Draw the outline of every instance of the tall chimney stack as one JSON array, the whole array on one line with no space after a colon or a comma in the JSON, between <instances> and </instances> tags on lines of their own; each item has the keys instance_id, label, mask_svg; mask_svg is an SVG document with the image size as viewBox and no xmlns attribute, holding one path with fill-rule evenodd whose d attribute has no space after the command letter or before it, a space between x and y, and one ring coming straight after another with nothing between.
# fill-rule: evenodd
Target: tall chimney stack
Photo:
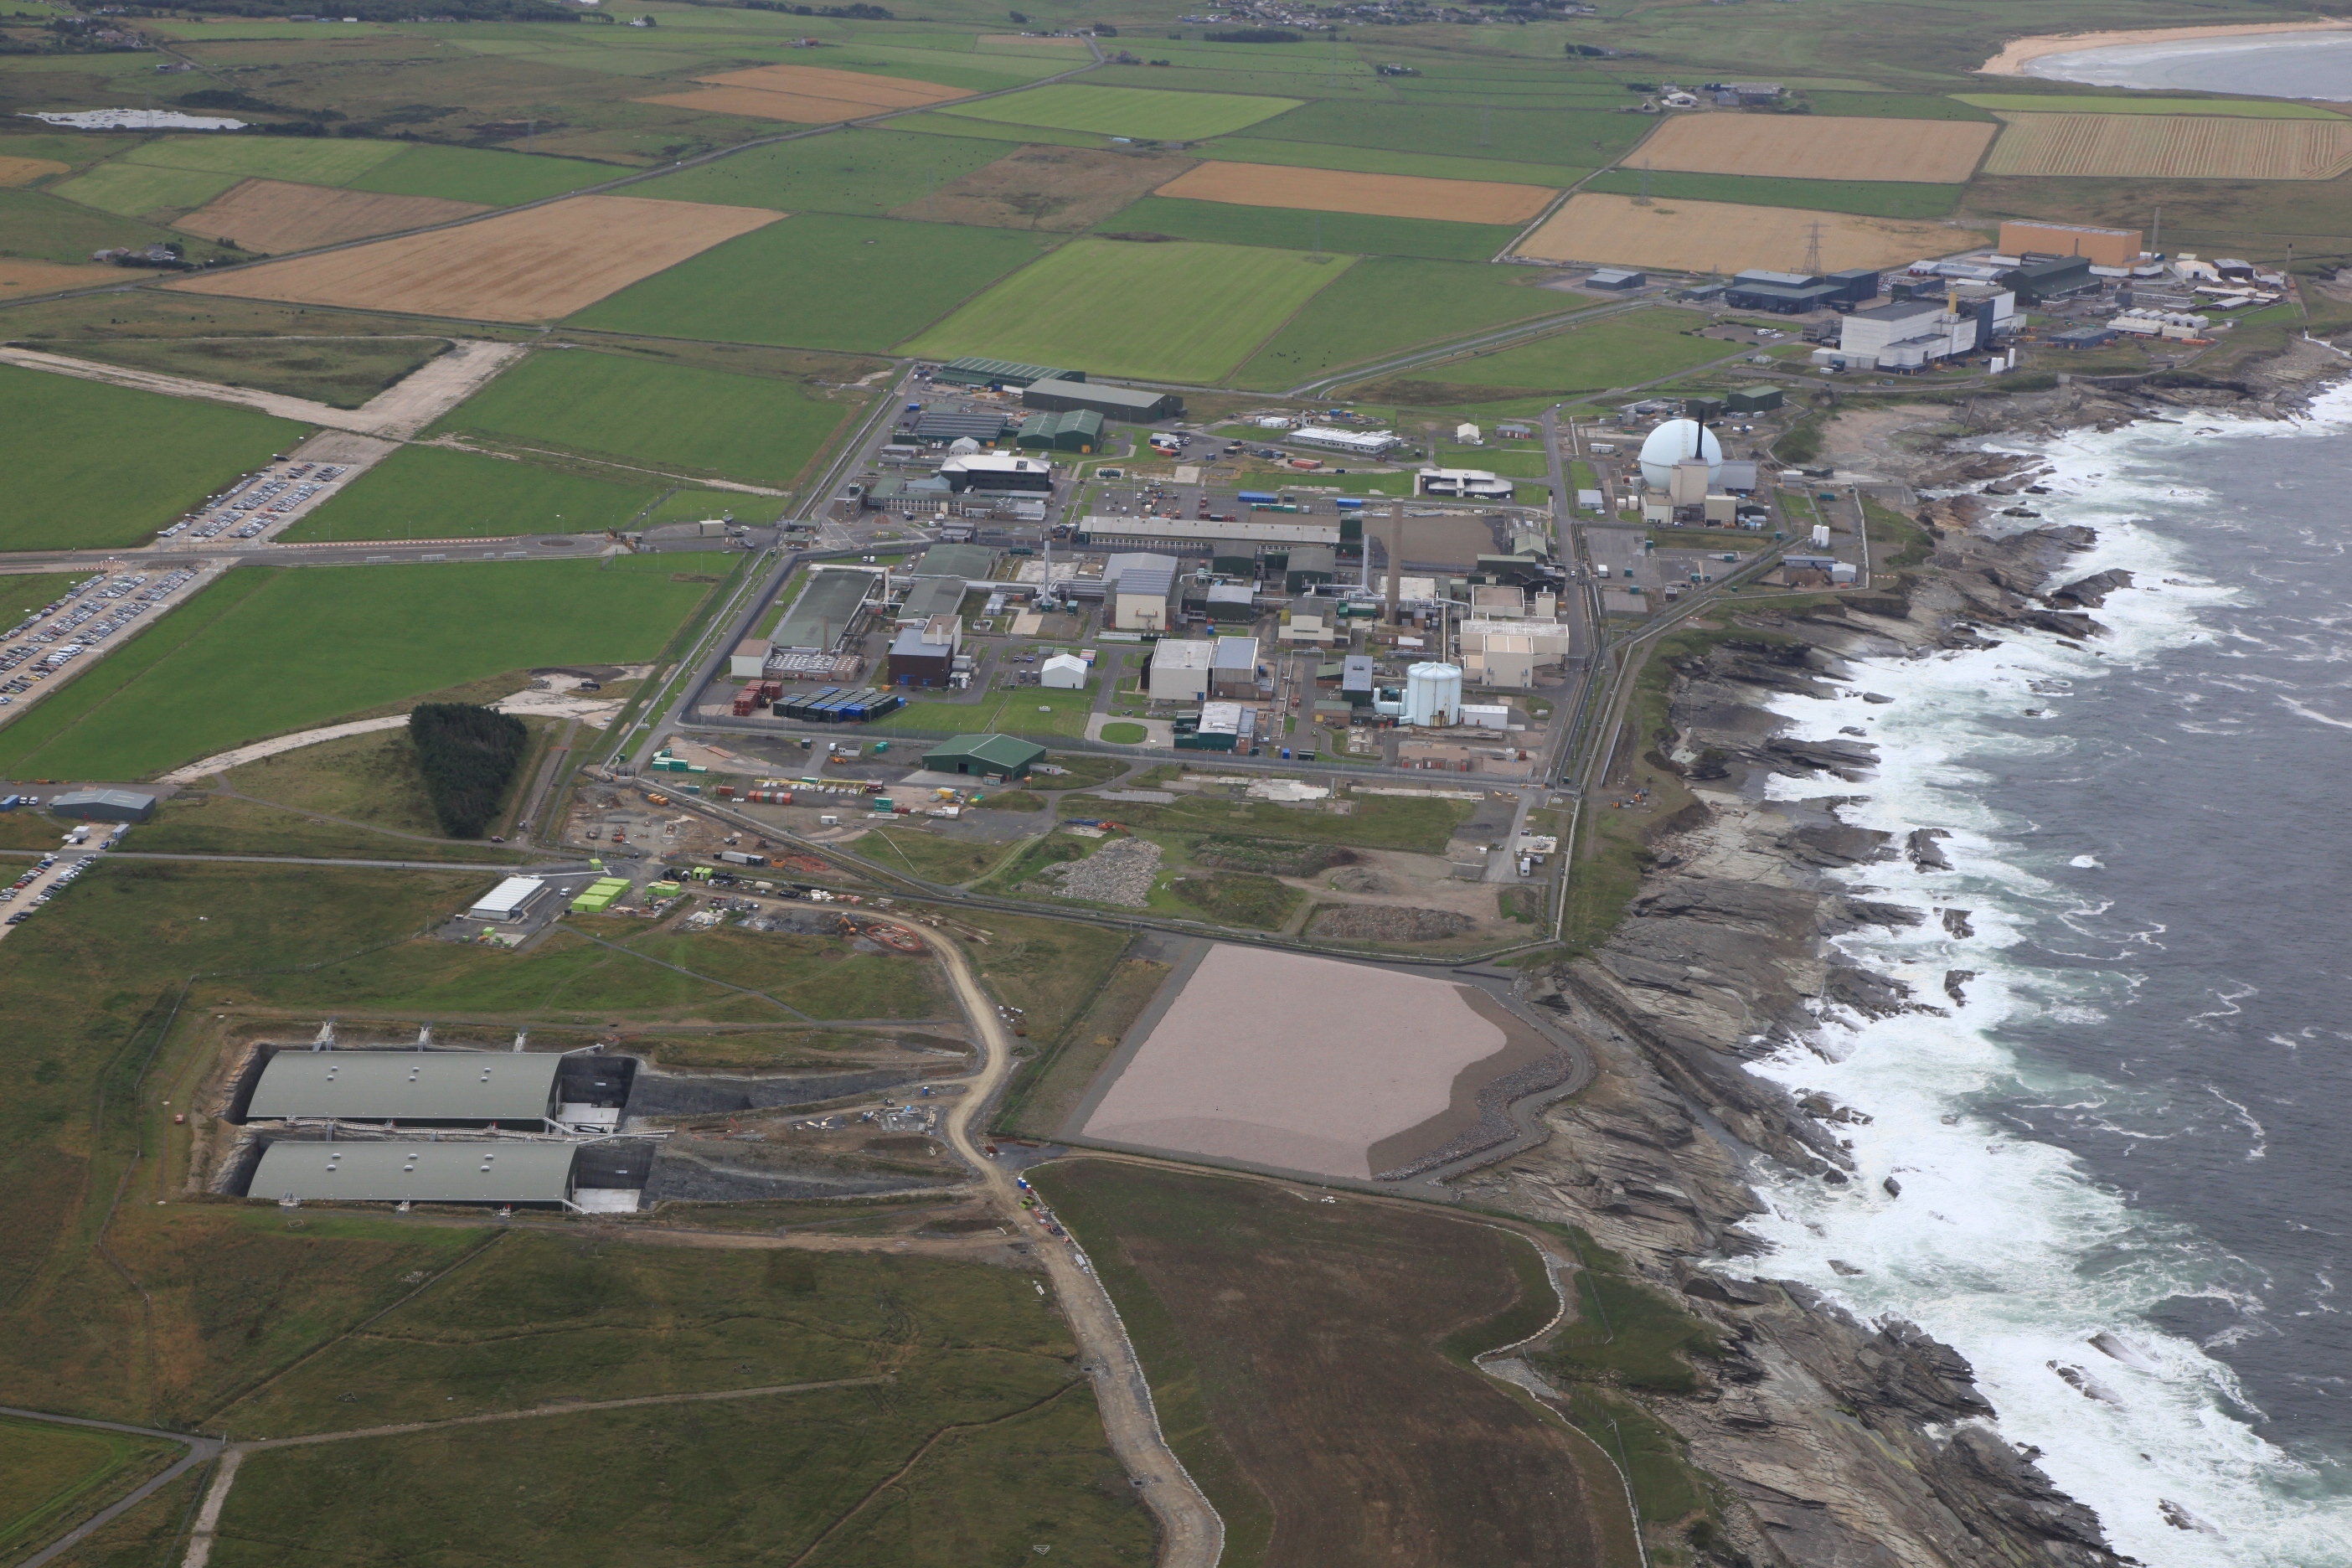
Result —
<instances>
[{"instance_id":1,"label":"tall chimney stack","mask_svg":"<svg viewBox=\"0 0 2352 1568\"><path fill-rule=\"evenodd\" d=\"M1402 541L1403 535L1403 510L1402 501L1391 503L1388 542L1388 568L1385 624L1393 626L1399 624Z\"/></svg>"}]
</instances>

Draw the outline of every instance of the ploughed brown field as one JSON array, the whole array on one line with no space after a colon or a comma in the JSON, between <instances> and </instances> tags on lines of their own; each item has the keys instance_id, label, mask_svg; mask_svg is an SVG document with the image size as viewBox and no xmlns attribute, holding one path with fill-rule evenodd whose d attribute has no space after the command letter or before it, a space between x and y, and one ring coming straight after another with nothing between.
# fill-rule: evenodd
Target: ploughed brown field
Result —
<instances>
[{"instance_id":1,"label":"ploughed brown field","mask_svg":"<svg viewBox=\"0 0 2352 1568\"><path fill-rule=\"evenodd\" d=\"M11 156L0 156L0 186L15 186L27 184L46 175L66 173L69 166L62 163L45 159Z\"/></svg>"},{"instance_id":2,"label":"ploughed brown field","mask_svg":"<svg viewBox=\"0 0 2352 1568\"><path fill-rule=\"evenodd\" d=\"M138 280L140 273L101 265L68 264L0 256L0 300L71 289Z\"/></svg>"},{"instance_id":3,"label":"ploughed brown field","mask_svg":"<svg viewBox=\"0 0 2352 1568\"><path fill-rule=\"evenodd\" d=\"M234 239L242 248L262 254L294 251L449 222L491 210L487 205L433 197L384 195L254 178L237 185L201 209L179 220L175 226L213 239Z\"/></svg>"},{"instance_id":4,"label":"ploughed brown field","mask_svg":"<svg viewBox=\"0 0 2352 1568\"><path fill-rule=\"evenodd\" d=\"M1622 161L1625 168L1843 181L1958 183L1969 179L1997 126L1972 121L1706 113L1670 118Z\"/></svg>"},{"instance_id":5,"label":"ploughed brown field","mask_svg":"<svg viewBox=\"0 0 2352 1568\"><path fill-rule=\"evenodd\" d=\"M1794 269L1802 264L1818 225L1821 265L1825 270L1887 267L1961 251L1983 241L1978 231L1935 224L1792 208L1661 198L1645 206L1631 196L1580 192L1517 247L1516 254L1546 260L1606 263L1673 270L1730 273L1745 268Z\"/></svg>"},{"instance_id":6,"label":"ploughed brown field","mask_svg":"<svg viewBox=\"0 0 2352 1568\"><path fill-rule=\"evenodd\" d=\"M620 289L786 216L773 211L614 195L586 195L491 217L451 229L396 238L337 252L187 279L166 286L193 292L490 321L539 321L571 315Z\"/></svg>"},{"instance_id":7,"label":"ploughed brown field","mask_svg":"<svg viewBox=\"0 0 2352 1568\"><path fill-rule=\"evenodd\" d=\"M1517 184L1339 171L1268 164L1210 161L1159 188L1159 195L1231 204L1490 224L1522 224L1540 213L1558 193L1550 188Z\"/></svg>"},{"instance_id":8,"label":"ploughed brown field","mask_svg":"<svg viewBox=\"0 0 2352 1568\"><path fill-rule=\"evenodd\" d=\"M1637 1568L1621 1483L1586 1438L1538 1416L1492 1379L1444 1353L1451 1336L1458 1352L1487 1349L1543 1329L1558 1307L1528 1241L1471 1220L1342 1195L1330 1204L1295 1187L1079 1158L1042 1166L1031 1177L1087 1249L1130 1330L1177 1453L1226 1517L1233 1556L1275 1568L1479 1568L1537 1563L1570 1568Z\"/></svg>"},{"instance_id":9,"label":"ploughed brown field","mask_svg":"<svg viewBox=\"0 0 2352 1568\"><path fill-rule=\"evenodd\" d=\"M2033 113L2003 114L2006 124L1984 171L1992 175L2126 177L2191 179L2331 180L2352 169L2352 120L2267 120L2197 116Z\"/></svg>"},{"instance_id":10,"label":"ploughed brown field","mask_svg":"<svg viewBox=\"0 0 2352 1568\"><path fill-rule=\"evenodd\" d=\"M635 101L686 107L703 111L806 123L825 123L969 97L971 90L929 82L793 64L774 64L697 78L706 85L700 89L646 97Z\"/></svg>"}]
</instances>

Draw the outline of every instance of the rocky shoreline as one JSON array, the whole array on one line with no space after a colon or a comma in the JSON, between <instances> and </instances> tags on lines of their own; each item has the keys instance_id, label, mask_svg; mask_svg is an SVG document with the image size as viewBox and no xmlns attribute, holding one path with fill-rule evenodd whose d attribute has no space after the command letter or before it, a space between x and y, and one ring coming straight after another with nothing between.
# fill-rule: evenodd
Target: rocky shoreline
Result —
<instances>
[{"instance_id":1,"label":"rocky shoreline","mask_svg":"<svg viewBox=\"0 0 2352 1568\"><path fill-rule=\"evenodd\" d=\"M1847 963L1830 939L1864 926L1916 923L1918 912L1854 898L1823 871L1899 856L1931 868L1944 859L1932 829L1899 837L1843 824L1834 798L1763 803L1744 784L1755 771L1863 780L1875 759L1867 744L1793 741L1764 700L1853 686L1851 661L1988 646L2028 629L2086 643L2103 634L2094 613L2129 574L2069 573L2091 531L2039 525L2030 503L2042 464L1982 449L1983 439L2219 413L2286 417L2341 361L2312 350L2267 386L2114 393L2078 386L1929 414L1955 435L1873 454L1917 490L1943 492L1916 508L1935 548L1900 589L1790 613L1757 606L1717 618L1718 640L1675 668L1661 756L1680 771L1696 803L1653 829L1650 866L1622 924L1595 952L1523 981L1524 994L1586 1044L1601 1070L1592 1088L1549 1110L1549 1141L1455 1184L1465 1197L1545 1220L1580 1225L1720 1330L1729 1349L1688 1395L1643 1398L1733 1499L1719 1561L1790 1568L1917 1568L1930 1564L2122 1564L2092 1510L2069 1498L1980 1419L1992 1414L1963 1357L1904 1321L1861 1322L1801 1283L1737 1277L1770 1265L1741 1223L1760 1209L1749 1177L1768 1163L1840 1186L1853 1179L1840 1130L1861 1115L1816 1094L1800 1100L1745 1066L1811 1031L1832 1007L1878 1016L1958 1001L1972 974L1953 970L1932 995ZM1943 923L1965 935L1969 912L1949 910Z\"/></svg>"}]
</instances>

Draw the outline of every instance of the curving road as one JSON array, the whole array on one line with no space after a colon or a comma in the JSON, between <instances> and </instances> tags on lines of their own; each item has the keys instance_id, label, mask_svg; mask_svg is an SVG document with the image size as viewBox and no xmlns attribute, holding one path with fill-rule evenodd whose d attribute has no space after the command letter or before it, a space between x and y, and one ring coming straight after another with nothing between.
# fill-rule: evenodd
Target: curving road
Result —
<instances>
[{"instance_id":1,"label":"curving road","mask_svg":"<svg viewBox=\"0 0 2352 1568\"><path fill-rule=\"evenodd\" d=\"M1147 1380L1114 1304L1073 1241L1050 1236L1021 1205L1014 1178L974 1144L973 1124L1010 1076L1014 1057L1002 1016L982 989L961 948L929 927L895 919L889 922L920 939L943 965L982 1049L983 1064L964 1095L942 1117L942 1131L959 1153L976 1169L988 1197L1013 1223L1042 1260L1092 1377L1108 1439L1160 1529L1159 1568L1215 1568L1225 1544L1223 1521L1169 1447L1159 1423Z\"/></svg>"}]
</instances>

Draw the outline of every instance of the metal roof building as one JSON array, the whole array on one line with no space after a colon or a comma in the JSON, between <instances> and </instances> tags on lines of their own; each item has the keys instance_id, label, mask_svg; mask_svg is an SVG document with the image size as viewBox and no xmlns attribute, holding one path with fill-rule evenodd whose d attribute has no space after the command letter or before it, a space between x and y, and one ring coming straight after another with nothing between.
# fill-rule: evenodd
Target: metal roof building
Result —
<instances>
[{"instance_id":1,"label":"metal roof building","mask_svg":"<svg viewBox=\"0 0 2352 1568\"><path fill-rule=\"evenodd\" d=\"M1181 399L1173 394L1084 382L1082 378L1058 378L1032 383L1023 393L1024 406L1051 412L1090 410L1104 418L1141 424L1180 416L1185 411Z\"/></svg>"},{"instance_id":2,"label":"metal roof building","mask_svg":"<svg viewBox=\"0 0 2352 1568\"><path fill-rule=\"evenodd\" d=\"M541 878L510 877L504 879L486 896L468 910L467 917L479 920L507 921L524 918L532 903L546 891L548 884Z\"/></svg>"},{"instance_id":3,"label":"metal roof building","mask_svg":"<svg viewBox=\"0 0 2352 1568\"><path fill-rule=\"evenodd\" d=\"M984 546L955 543L931 544L910 564L901 569L901 575L912 578L953 578L963 581L980 581L989 579L997 560L997 551Z\"/></svg>"},{"instance_id":4,"label":"metal roof building","mask_svg":"<svg viewBox=\"0 0 2352 1568\"><path fill-rule=\"evenodd\" d=\"M940 616L953 616L959 612L966 589L965 581L958 577L941 576L917 578L894 613L895 623L900 626L919 626Z\"/></svg>"},{"instance_id":5,"label":"metal roof building","mask_svg":"<svg viewBox=\"0 0 2352 1568\"><path fill-rule=\"evenodd\" d=\"M947 384L971 386L1007 385L1024 388L1039 381L1062 380L1084 383L1087 373L981 357L962 357L948 363L934 374L934 380Z\"/></svg>"},{"instance_id":6,"label":"metal roof building","mask_svg":"<svg viewBox=\"0 0 2352 1568\"><path fill-rule=\"evenodd\" d=\"M334 1142L281 1138L264 1150L247 1190L249 1196L274 1200L565 1205L572 1197L577 1146L569 1143L488 1141Z\"/></svg>"},{"instance_id":7,"label":"metal roof building","mask_svg":"<svg viewBox=\"0 0 2352 1568\"><path fill-rule=\"evenodd\" d=\"M54 797L48 806L53 816L84 821L143 822L152 816L156 797L119 789L93 789L68 792Z\"/></svg>"},{"instance_id":8,"label":"metal roof building","mask_svg":"<svg viewBox=\"0 0 2352 1568\"><path fill-rule=\"evenodd\" d=\"M929 442L949 442L966 437L985 444L993 444L1004 438L1013 426L1002 413L992 411L966 413L945 409L934 410L926 409L918 417L913 434L919 440Z\"/></svg>"},{"instance_id":9,"label":"metal roof building","mask_svg":"<svg viewBox=\"0 0 2352 1568\"><path fill-rule=\"evenodd\" d=\"M1342 535L1339 521L1283 515L1279 520L1254 517L1225 521L1097 514L1086 517L1078 527L1095 543L1134 542L1214 554L1244 552L1218 548L1231 543L1255 548L1320 545L1337 548Z\"/></svg>"},{"instance_id":10,"label":"metal roof building","mask_svg":"<svg viewBox=\"0 0 2352 1568\"><path fill-rule=\"evenodd\" d=\"M1015 439L1018 446L1025 449L1049 449L1091 453L1103 443L1104 416L1090 406L1032 414L1021 423Z\"/></svg>"},{"instance_id":11,"label":"metal roof building","mask_svg":"<svg viewBox=\"0 0 2352 1568\"><path fill-rule=\"evenodd\" d=\"M852 569L833 569L812 573L810 582L769 639L776 649L812 652L832 652L839 646L878 579L878 573Z\"/></svg>"},{"instance_id":12,"label":"metal roof building","mask_svg":"<svg viewBox=\"0 0 2352 1568\"><path fill-rule=\"evenodd\" d=\"M550 1053L452 1051L281 1050L265 1065L248 1104L247 1120L338 1119L361 1121L430 1124L537 1124L558 1112L557 1080L562 1058Z\"/></svg>"},{"instance_id":13,"label":"metal roof building","mask_svg":"<svg viewBox=\"0 0 2352 1568\"><path fill-rule=\"evenodd\" d=\"M929 771L1019 779L1028 777L1031 768L1045 755L1045 747L1004 734L968 734L956 736L924 754L923 767Z\"/></svg>"}]
</instances>

